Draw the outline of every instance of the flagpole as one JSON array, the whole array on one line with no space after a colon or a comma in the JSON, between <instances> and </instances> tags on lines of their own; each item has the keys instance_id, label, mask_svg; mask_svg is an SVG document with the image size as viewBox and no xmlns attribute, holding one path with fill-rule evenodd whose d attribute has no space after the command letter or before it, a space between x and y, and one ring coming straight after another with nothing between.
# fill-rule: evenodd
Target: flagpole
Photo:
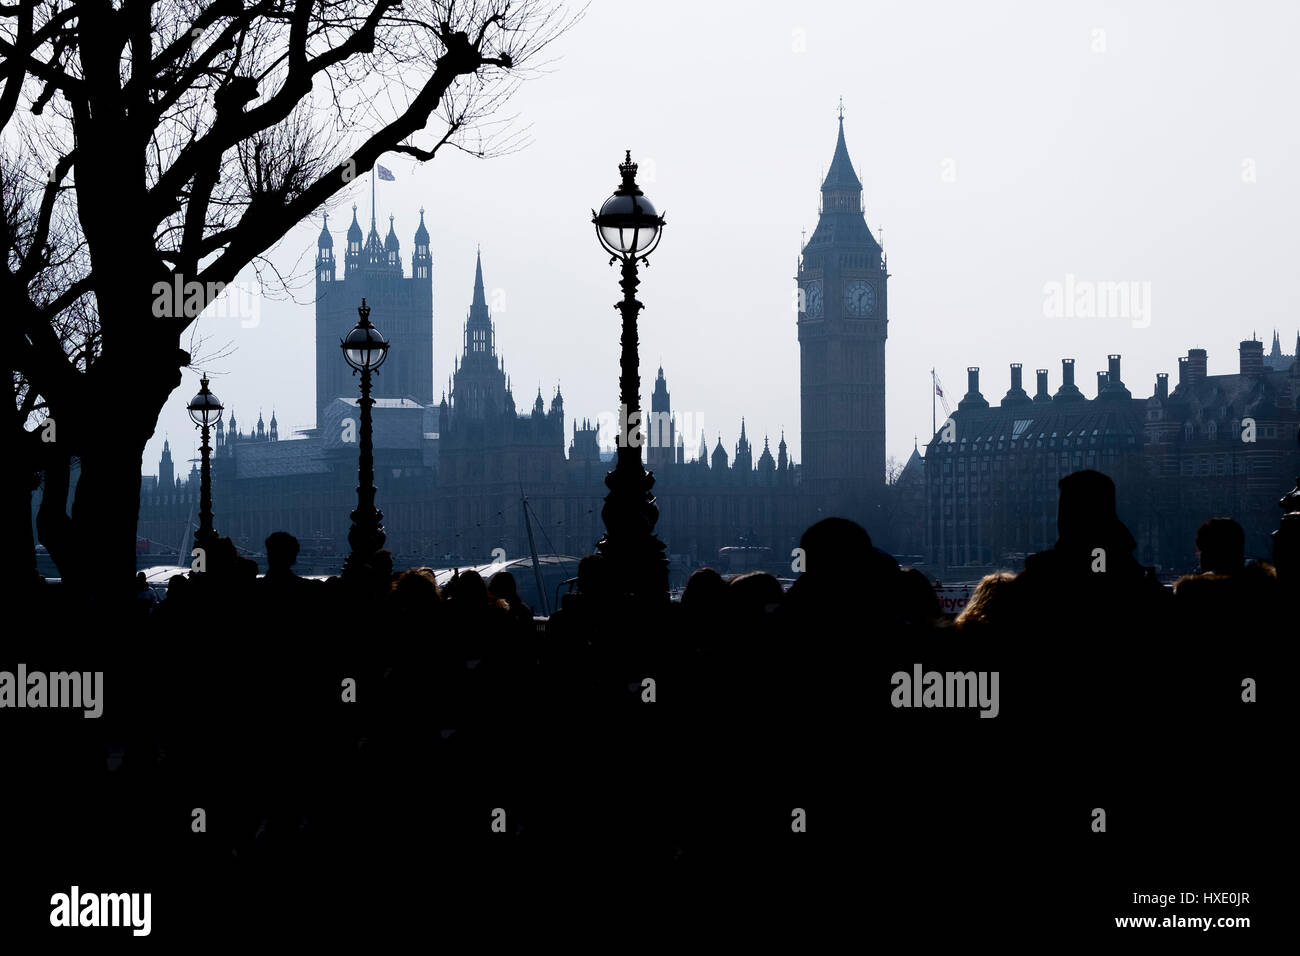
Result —
<instances>
[{"instance_id":1,"label":"flagpole","mask_svg":"<svg viewBox=\"0 0 1300 956\"><path fill-rule=\"evenodd\" d=\"M371 174L372 186L372 231L374 231L376 226L376 213L375 190L375 170L372 166Z\"/></svg>"},{"instance_id":2,"label":"flagpole","mask_svg":"<svg viewBox=\"0 0 1300 956\"><path fill-rule=\"evenodd\" d=\"M932 436L937 433L936 401L937 386L935 370L932 366L932 388L931 392L932 404Z\"/></svg>"}]
</instances>

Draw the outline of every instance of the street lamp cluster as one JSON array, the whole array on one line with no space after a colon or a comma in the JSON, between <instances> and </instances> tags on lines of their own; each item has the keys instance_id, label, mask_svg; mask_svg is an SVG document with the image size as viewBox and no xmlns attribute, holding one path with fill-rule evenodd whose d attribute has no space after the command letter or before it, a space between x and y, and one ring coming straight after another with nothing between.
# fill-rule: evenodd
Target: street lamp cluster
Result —
<instances>
[{"instance_id":1,"label":"street lamp cluster","mask_svg":"<svg viewBox=\"0 0 1300 956\"><path fill-rule=\"evenodd\" d=\"M601 514L607 532L595 546L608 562L620 590L645 603L668 599L668 563L663 542L653 533L659 514L652 492L654 478L642 465L641 448L637 317L644 304L636 299L639 263L646 261L661 239L665 220L634 181L638 167L628 152L619 169L622 182L592 217L598 240L613 264L621 264L622 299L613 306L622 314L619 402L630 432L617 448L615 468L604 479L609 491ZM344 578L361 577L385 543L382 512L375 507L371 380L385 361L390 345L370 322L370 309L362 298L358 323L340 343L345 360L361 380L357 508L351 513L350 552L343 569ZM197 548L208 548L217 536L212 524L209 432L220 419L223 406L209 389L206 375L188 407L191 418L202 431L201 499L200 525L194 541Z\"/></svg>"}]
</instances>

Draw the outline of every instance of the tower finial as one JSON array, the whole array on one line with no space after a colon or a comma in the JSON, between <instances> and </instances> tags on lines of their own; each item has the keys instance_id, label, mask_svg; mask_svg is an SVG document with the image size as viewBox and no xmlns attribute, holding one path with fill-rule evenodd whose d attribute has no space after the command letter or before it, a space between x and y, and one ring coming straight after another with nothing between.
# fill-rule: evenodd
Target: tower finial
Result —
<instances>
[{"instance_id":1,"label":"tower finial","mask_svg":"<svg viewBox=\"0 0 1300 956\"><path fill-rule=\"evenodd\" d=\"M843 101L842 94L839 98L838 115L839 120L842 126L842 124L844 114Z\"/></svg>"}]
</instances>

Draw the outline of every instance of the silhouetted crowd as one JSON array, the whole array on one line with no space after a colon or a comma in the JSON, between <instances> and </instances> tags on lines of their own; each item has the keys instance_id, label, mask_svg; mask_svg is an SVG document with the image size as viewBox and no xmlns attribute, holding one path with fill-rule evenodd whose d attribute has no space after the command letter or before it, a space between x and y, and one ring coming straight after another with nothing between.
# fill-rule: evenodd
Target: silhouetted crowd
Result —
<instances>
[{"instance_id":1,"label":"silhouetted crowd","mask_svg":"<svg viewBox=\"0 0 1300 956\"><path fill-rule=\"evenodd\" d=\"M1282 590L1270 564L1246 560L1241 526L1228 518L1209 519L1196 534L1202 569L1167 589L1134 558L1135 541L1116 515L1114 485L1098 472L1079 472L1061 480L1057 542L1014 573L985 576L956 620L942 614L932 581L875 546L865 528L838 517L808 527L800 542L804 571L788 589L764 571L726 577L706 567L691 574L679 603L630 604L604 556L583 557L574 590L545 623L535 619L509 573L456 572L442 587L427 566L395 572L386 552L348 574L320 582L295 575L298 541L281 531L267 538L265 576L225 538L207 556L207 573L173 577L160 603L140 578L138 629L114 634L105 716L54 759L65 779L124 778L142 784L106 804L154 835L160 858L215 866L330 868L345 858L350 872L378 875L407 851L442 860L434 880L531 862L533 875L559 852L592 867L771 867L849 866L865 850L895 861L899 881L932 879L925 859L904 851L909 841L961 841L971 833L1031 834L1023 866L1059 867L1064 820L1100 804L1122 811L1131 795L1204 779L1195 754L1205 746L1249 760L1251 712L1242 706L1242 680L1263 673L1284 632ZM902 709L891 702L891 674L924 670L999 672L1002 699L996 720L950 709ZM1172 853L1200 802L1145 809L1145 836ZM193 805L206 808L206 840L174 840ZM793 809L803 807L821 840L791 841ZM860 808L885 798L889 820L863 820ZM131 851L108 840L104 854ZM499 833L489 813L504 810Z\"/></svg>"}]
</instances>

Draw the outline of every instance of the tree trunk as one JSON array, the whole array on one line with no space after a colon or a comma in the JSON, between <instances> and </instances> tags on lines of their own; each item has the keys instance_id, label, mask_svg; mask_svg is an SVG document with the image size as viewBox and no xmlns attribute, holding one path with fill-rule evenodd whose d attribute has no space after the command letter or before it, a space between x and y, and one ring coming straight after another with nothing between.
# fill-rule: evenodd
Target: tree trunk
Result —
<instances>
[{"instance_id":1,"label":"tree trunk","mask_svg":"<svg viewBox=\"0 0 1300 956\"><path fill-rule=\"evenodd\" d=\"M100 597L129 595L136 570L136 529L138 517L143 449L148 436L141 440L134 435L116 433L93 439L81 456L81 473L78 479L71 516L77 554L70 569L69 580L78 590Z\"/></svg>"},{"instance_id":2,"label":"tree trunk","mask_svg":"<svg viewBox=\"0 0 1300 956\"><path fill-rule=\"evenodd\" d=\"M34 489L34 473L24 465L20 454L19 461L8 462L0 470L0 540L3 544L3 562L0 566L0 575L6 595L21 597L25 591L38 581L32 529L32 493Z\"/></svg>"}]
</instances>

